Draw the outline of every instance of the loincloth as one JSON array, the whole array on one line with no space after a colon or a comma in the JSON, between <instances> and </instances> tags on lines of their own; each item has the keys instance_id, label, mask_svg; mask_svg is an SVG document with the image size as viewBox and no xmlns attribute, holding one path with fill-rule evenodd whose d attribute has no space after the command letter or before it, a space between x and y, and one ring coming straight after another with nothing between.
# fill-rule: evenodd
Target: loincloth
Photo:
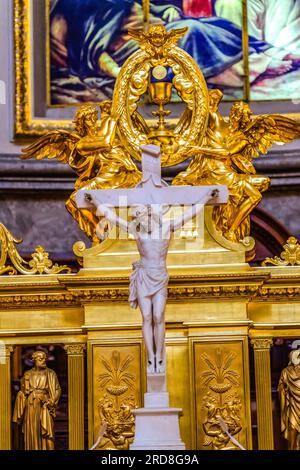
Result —
<instances>
[{"instance_id":1,"label":"loincloth","mask_svg":"<svg viewBox=\"0 0 300 470\"><path fill-rule=\"evenodd\" d=\"M129 301L131 308L137 308L138 304L138 293L142 297L150 297L156 294L160 291L164 291L164 292L167 297L167 288L169 277L167 270L165 266L161 266L153 267L143 265L141 261L133 262L133 271L130 277L129 296Z\"/></svg>"}]
</instances>

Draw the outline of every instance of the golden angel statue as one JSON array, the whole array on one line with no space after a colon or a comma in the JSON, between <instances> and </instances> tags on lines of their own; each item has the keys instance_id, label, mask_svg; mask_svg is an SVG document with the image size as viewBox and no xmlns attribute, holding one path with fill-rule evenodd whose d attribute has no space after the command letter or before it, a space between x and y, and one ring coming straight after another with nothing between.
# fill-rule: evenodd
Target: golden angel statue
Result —
<instances>
[{"instance_id":1,"label":"golden angel statue","mask_svg":"<svg viewBox=\"0 0 300 470\"><path fill-rule=\"evenodd\" d=\"M101 114L100 123L98 121L98 111L96 105L84 105L79 108L74 119L75 132L71 132L59 130L49 132L23 150L22 159L35 158L39 160L44 158L55 159L70 166L78 175L75 185L75 189L66 204L67 209L78 223L80 227L93 242L100 242L96 230L99 221L91 211L78 209L75 202L75 196L78 189L100 189L124 187L133 187L138 183L141 174L120 142L117 135L117 121L111 114L111 100L106 100L100 103Z\"/></svg>"},{"instance_id":2,"label":"golden angel statue","mask_svg":"<svg viewBox=\"0 0 300 470\"><path fill-rule=\"evenodd\" d=\"M24 444L25 450L54 450L54 424L53 419L56 414L56 409L61 393L61 389L56 374L53 370L46 367L46 353L42 351L35 351L32 356L34 363L34 367L26 372L22 378L21 383L21 389L18 393L16 399L13 416L13 421L22 424L22 429L24 436Z\"/></svg>"},{"instance_id":3,"label":"golden angel statue","mask_svg":"<svg viewBox=\"0 0 300 470\"><path fill-rule=\"evenodd\" d=\"M229 200L226 206L213 208L213 217L216 228L226 239L235 242L240 242L250 235L250 214L260 201L262 197L262 193L268 189L270 182L269 178L261 175L257 175L252 160L262 154L266 154L273 144L283 144L300 137L300 124L286 117L279 115L265 115L254 117L248 104L242 101L234 103L231 109L228 120L224 119L218 109L222 96L222 92L218 90L211 90L210 95L210 106L208 126L203 140L200 147L191 148L189 152L194 157L187 170L179 174L172 183L176 185L223 184L228 186L230 195Z\"/></svg>"}]
</instances>

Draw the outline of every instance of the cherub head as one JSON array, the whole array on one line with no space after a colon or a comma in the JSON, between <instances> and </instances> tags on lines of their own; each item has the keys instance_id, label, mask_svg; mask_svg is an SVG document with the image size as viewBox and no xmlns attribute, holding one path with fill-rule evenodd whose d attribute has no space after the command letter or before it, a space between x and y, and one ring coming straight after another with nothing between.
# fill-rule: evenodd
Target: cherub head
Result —
<instances>
[{"instance_id":1,"label":"cherub head","mask_svg":"<svg viewBox=\"0 0 300 470\"><path fill-rule=\"evenodd\" d=\"M162 47L165 42L168 34L165 28L162 24L158 24L150 27L147 35L150 43L151 44L156 47Z\"/></svg>"},{"instance_id":2,"label":"cherub head","mask_svg":"<svg viewBox=\"0 0 300 470\"><path fill-rule=\"evenodd\" d=\"M46 368L46 362L47 356L45 352L43 351L37 351L32 354L32 359L34 362L35 367L38 369L42 369Z\"/></svg>"},{"instance_id":3,"label":"cherub head","mask_svg":"<svg viewBox=\"0 0 300 470\"><path fill-rule=\"evenodd\" d=\"M98 118L98 112L96 106L88 104L90 105L84 105L80 107L75 116L74 122L75 124L75 130L79 136L83 137L87 135L95 132L97 124Z\"/></svg>"},{"instance_id":4,"label":"cherub head","mask_svg":"<svg viewBox=\"0 0 300 470\"><path fill-rule=\"evenodd\" d=\"M231 127L235 130L237 129L241 129L242 130L247 127L251 120L252 112L248 104L242 101L238 102L235 102L232 107L229 115L229 119Z\"/></svg>"}]
</instances>

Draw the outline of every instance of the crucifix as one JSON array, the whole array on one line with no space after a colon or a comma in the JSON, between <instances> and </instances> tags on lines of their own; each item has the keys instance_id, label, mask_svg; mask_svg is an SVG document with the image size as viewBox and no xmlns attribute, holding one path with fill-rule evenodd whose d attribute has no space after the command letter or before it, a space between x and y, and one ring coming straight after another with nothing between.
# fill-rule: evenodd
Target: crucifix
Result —
<instances>
[{"instance_id":1,"label":"crucifix","mask_svg":"<svg viewBox=\"0 0 300 470\"><path fill-rule=\"evenodd\" d=\"M167 270L166 261L169 245L172 234L199 213L205 204L219 204L226 203L228 198L228 190L226 186L168 186L166 182L161 179L160 147L150 144L141 146L142 154L142 179L136 187L129 189L83 190L77 192L76 201L78 208L96 209L96 213L99 217L104 216L107 220L125 230L135 238L141 259L133 264L133 271L130 277L129 301L132 308L140 308L143 320L143 336L147 352L147 374L165 374L165 311L167 299L167 287L169 278ZM163 215L173 206L188 206L178 218L163 220ZM115 207L130 207L129 215L133 218L130 222L116 214Z\"/></svg>"}]
</instances>

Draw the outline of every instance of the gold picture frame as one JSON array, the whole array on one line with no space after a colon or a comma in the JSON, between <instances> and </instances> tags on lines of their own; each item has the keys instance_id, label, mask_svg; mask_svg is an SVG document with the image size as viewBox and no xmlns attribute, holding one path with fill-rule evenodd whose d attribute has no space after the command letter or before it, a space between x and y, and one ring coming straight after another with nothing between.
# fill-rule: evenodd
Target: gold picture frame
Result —
<instances>
[{"instance_id":1,"label":"gold picture frame","mask_svg":"<svg viewBox=\"0 0 300 470\"><path fill-rule=\"evenodd\" d=\"M32 49L32 28L34 19L32 13L32 9L34 0L14 0L13 26L14 28L14 38L15 86L15 138L28 138L42 135L51 130L58 129L72 129L72 119L49 118L45 116L35 116L33 108L33 92Z\"/></svg>"}]
</instances>

